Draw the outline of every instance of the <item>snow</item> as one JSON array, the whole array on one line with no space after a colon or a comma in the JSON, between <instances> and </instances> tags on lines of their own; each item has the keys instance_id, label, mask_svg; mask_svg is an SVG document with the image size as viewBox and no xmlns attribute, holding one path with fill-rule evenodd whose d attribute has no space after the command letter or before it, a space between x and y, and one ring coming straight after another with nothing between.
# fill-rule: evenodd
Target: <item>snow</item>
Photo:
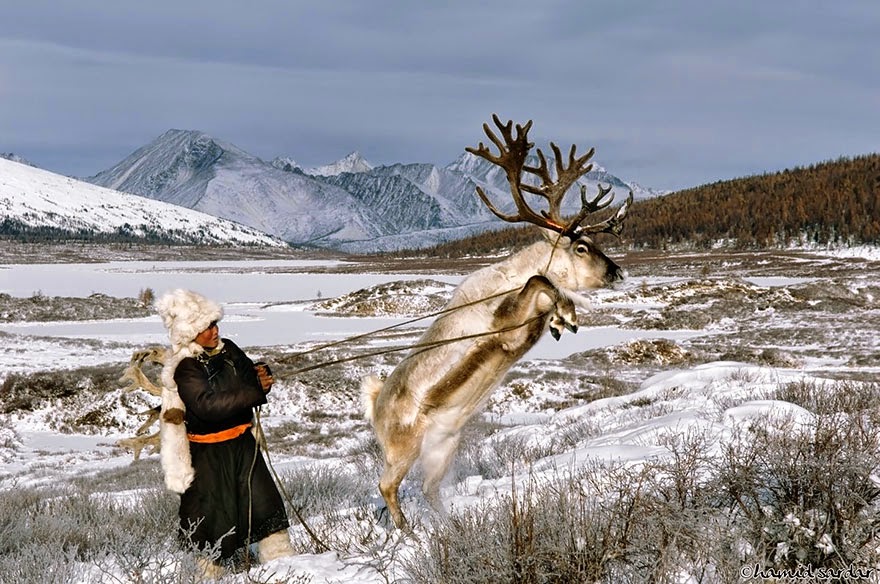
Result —
<instances>
[{"instance_id":1,"label":"snow","mask_svg":"<svg viewBox=\"0 0 880 584\"><path fill-rule=\"evenodd\" d=\"M515 435L532 444L548 444L567 428L586 419L601 429L597 435L587 436L568 449L539 460L535 465L536 473L551 473L598 461L637 465L670 454L663 438L674 433L700 432L710 434L718 445L735 430L769 418L792 420L795 424L809 424L814 414L799 406L765 397L782 383L818 378L841 365L835 358L816 357L806 366L787 368L719 360L692 366L665 367L640 381L635 391L553 411L505 411L503 415L485 415L500 426L496 439ZM95 291L121 296L134 295L147 284L159 293L180 285L197 289L224 303L223 333L250 347L291 346L341 338L404 320L399 318L320 318L304 308L317 297L334 297L383 282L422 278L414 275L324 273L333 263L260 262L113 262L105 264L31 265L0 266L0 291L23 296L39 290L48 295L88 295ZM5 339L0 354L0 379L12 372L88 364L126 361L134 349L164 341L164 331L157 317L81 323L3 324L0 329L15 340ZM102 436L59 435L47 429L40 412L15 416L13 428L0 435L0 485L35 484L54 480L46 465L57 467L58 473L73 474L127 464L131 456L111 446L123 434ZM525 359L541 371L560 366L558 359L586 350L620 345L635 339L663 338L681 340L716 334L711 331L649 331L603 326L583 328L577 335L565 335L559 343L546 338ZM334 551L279 559L254 569L252 575L309 575L313 582L386 582L365 557L347 556ZM492 479L472 475L444 488L441 495L447 508L460 509L508 492L520 477L508 476ZM607 310L622 308L641 310L663 303L656 298L641 298L637 292L643 284L676 284L671 276L653 276L628 282L620 289L592 293L592 305ZM813 278L749 277L755 285L784 287L809 282ZM276 402L270 415L284 416L295 410L295 396L272 395ZM280 456L276 466L289 469L316 462L301 456ZM410 498L404 512L429 514ZM460 275L436 278L457 284ZM117 493L116 500L123 504L127 493ZM328 411L334 407L328 397Z\"/></svg>"},{"instance_id":2,"label":"snow","mask_svg":"<svg viewBox=\"0 0 880 584\"><path fill-rule=\"evenodd\" d=\"M17 220L29 226L48 226L70 231L89 230L101 233L112 233L127 225L137 234L144 235L148 230L174 237L174 231L180 231L197 241L216 243L252 244L272 246L285 246L284 242L248 227L189 209L104 188L23 164L0 158L0 213L4 218Z\"/></svg>"},{"instance_id":3,"label":"snow","mask_svg":"<svg viewBox=\"0 0 880 584\"><path fill-rule=\"evenodd\" d=\"M820 250L823 255L840 258L853 258L866 259L874 261L880 261L880 246L861 245L863 246L855 246L831 248Z\"/></svg>"},{"instance_id":4,"label":"snow","mask_svg":"<svg viewBox=\"0 0 880 584\"><path fill-rule=\"evenodd\" d=\"M244 347L286 345L342 338L397 324L407 319L402 317L340 318L323 316L304 310L305 304L318 296L332 297L392 280L418 280L424 276L410 275L323 273L321 269L341 265L337 261L263 260L257 261L183 262L117 262L86 264L26 264L0 265L0 292L26 298L37 292L47 296L85 297L99 290L114 297L136 297L143 288L152 287L157 297L169 290L182 287L198 291L223 303L225 315L221 323L222 334ZM9 372L25 373L52 367L69 367L128 360L132 350L140 346L165 343L166 333L158 315L143 318L72 322L0 323L0 331L28 338L28 348L6 342L0 349L0 381ZM435 278L457 284L461 276L439 276ZM90 345L72 341L91 339Z\"/></svg>"},{"instance_id":5,"label":"snow","mask_svg":"<svg viewBox=\"0 0 880 584\"><path fill-rule=\"evenodd\" d=\"M359 152L355 151L350 153L343 158L335 162L325 165L313 168L303 169L308 174L322 176L334 176L346 172L350 173L361 172L367 172L373 168L373 165L366 161Z\"/></svg>"}]
</instances>

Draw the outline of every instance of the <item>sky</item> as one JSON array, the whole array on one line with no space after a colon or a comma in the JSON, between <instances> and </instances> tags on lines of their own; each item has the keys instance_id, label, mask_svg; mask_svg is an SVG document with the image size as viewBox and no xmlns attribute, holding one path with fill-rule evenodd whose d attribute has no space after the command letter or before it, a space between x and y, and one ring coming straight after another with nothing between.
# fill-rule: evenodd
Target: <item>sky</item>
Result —
<instances>
[{"instance_id":1,"label":"sky","mask_svg":"<svg viewBox=\"0 0 880 584\"><path fill-rule=\"evenodd\" d=\"M626 0L446 0L437 3L402 0L258 0L151 0L147 2L0 0L0 152L13 152L48 170L82 178L105 170L171 128L203 131L265 160L287 155L306 167L327 164L357 150L373 165L418 162L444 166L485 138L482 127L496 112L502 120L533 121L530 138L546 152L550 141L582 151L596 147L595 161L620 178L656 189L675 189L880 151L880 3L875 0L806 1Z\"/></svg>"}]
</instances>

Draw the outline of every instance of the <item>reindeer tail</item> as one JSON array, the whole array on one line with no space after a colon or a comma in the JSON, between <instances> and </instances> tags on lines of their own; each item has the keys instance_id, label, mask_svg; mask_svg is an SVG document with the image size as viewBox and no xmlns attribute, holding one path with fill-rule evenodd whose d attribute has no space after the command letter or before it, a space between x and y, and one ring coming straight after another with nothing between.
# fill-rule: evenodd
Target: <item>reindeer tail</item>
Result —
<instances>
[{"instance_id":1,"label":"reindeer tail","mask_svg":"<svg viewBox=\"0 0 880 584\"><path fill-rule=\"evenodd\" d=\"M374 408L377 397L383 386L383 382L373 375L369 375L362 378L361 387L361 402L365 419L372 421L374 416Z\"/></svg>"}]
</instances>

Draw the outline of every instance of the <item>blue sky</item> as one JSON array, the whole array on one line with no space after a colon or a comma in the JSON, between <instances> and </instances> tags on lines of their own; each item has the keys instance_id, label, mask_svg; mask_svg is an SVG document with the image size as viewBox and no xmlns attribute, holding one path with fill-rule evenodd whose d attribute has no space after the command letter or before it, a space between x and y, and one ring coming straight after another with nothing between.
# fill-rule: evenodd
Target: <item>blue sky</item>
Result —
<instances>
[{"instance_id":1,"label":"blue sky","mask_svg":"<svg viewBox=\"0 0 880 584\"><path fill-rule=\"evenodd\" d=\"M875 0L827 2L790 1L647 1L535 0L414 2L377 0L311 1L152 0L148 2L3 0L0 24L0 151L16 153L49 170L84 177L109 167L171 128L201 130L266 159L288 155L308 167L328 163L358 149L371 163L424 162L445 165L484 138L481 127L493 113L518 122L534 120L531 138L544 148L551 139L562 146L596 147L596 161L618 176L653 188L674 189L880 150L880 3Z\"/></svg>"}]
</instances>

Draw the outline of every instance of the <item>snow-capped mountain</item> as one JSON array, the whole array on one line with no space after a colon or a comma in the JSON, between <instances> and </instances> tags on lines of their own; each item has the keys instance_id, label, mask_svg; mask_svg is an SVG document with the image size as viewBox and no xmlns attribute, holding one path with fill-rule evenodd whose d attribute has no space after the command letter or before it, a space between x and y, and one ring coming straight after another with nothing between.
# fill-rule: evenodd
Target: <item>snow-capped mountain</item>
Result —
<instances>
[{"instance_id":1,"label":"snow-capped mountain","mask_svg":"<svg viewBox=\"0 0 880 584\"><path fill-rule=\"evenodd\" d=\"M598 192L598 185L611 186L618 202L623 200L631 189L636 201L655 197L667 193L646 188L634 182L626 182L614 175L598 164L592 163L592 169L581 177L566 197L562 209L567 212L576 212L581 204L579 194L575 192L581 185L586 186L589 194ZM501 168L475 155L465 152L445 168L469 176L482 186L509 198L509 189L506 176ZM538 156L532 155L527 158L527 166L538 166ZM549 168L554 168L553 158L546 157ZM526 179L532 178L532 184L537 184L537 180L525 174Z\"/></svg>"},{"instance_id":2,"label":"snow-capped mountain","mask_svg":"<svg viewBox=\"0 0 880 584\"><path fill-rule=\"evenodd\" d=\"M333 163L305 170L306 173L317 176L335 176L344 173L357 173L368 172L374 167L363 158L359 152L354 151L343 158Z\"/></svg>"},{"instance_id":3,"label":"snow-capped mountain","mask_svg":"<svg viewBox=\"0 0 880 584\"><path fill-rule=\"evenodd\" d=\"M344 173L357 173L366 172L374 168L371 164L363 158L359 152L355 151L348 154L348 155L332 164L316 167L306 173L321 176L335 176Z\"/></svg>"},{"instance_id":4,"label":"snow-capped mountain","mask_svg":"<svg viewBox=\"0 0 880 584\"><path fill-rule=\"evenodd\" d=\"M276 157L271 163L272 166L279 169L287 171L297 171L304 174L303 167L294 159L290 157Z\"/></svg>"},{"instance_id":5,"label":"snow-capped mountain","mask_svg":"<svg viewBox=\"0 0 880 584\"><path fill-rule=\"evenodd\" d=\"M465 175L440 169L430 164L396 164L391 166L381 166L365 172L341 174L323 178L324 182L332 183L350 192L365 205L381 211L384 235L397 235L411 232L452 228L491 220L492 216L474 195L476 184Z\"/></svg>"},{"instance_id":6,"label":"snow-capped mountain","mask_svg":"<svg viewBox=\"0 0 880 584\"><path fill-rule=\"evenodd\" d=\"M207 214L138 196L118 192L0 157L0 230L9 233L48 230L61 234L76 235L100 235L140 238L156 241L172 241L181 243L283 246L284 242L245 226Z\"/></svg>"},{"instance_id":7,"label":"snow-capped mountain","mask_svg":"<svg viewBox=\"0 0 880 584\"><path fill-rule=\"evenodd\" d=\"M365 160L359 152L353 151L338 161L325 165L308 168L301 165L294 159L290 157L277 157L271 163L274 167L288 171L299 169L302 173L314 176L330 177L345 173L357 173L366 172L374 168L369 162Z\"/></svg>"},{"instance_id":8,"label":"snow-capped mountain","mask_svg":"<svg viewBox=\"0 0 880 584\"><path fill-rule=\"evenodd\" d=\"M397 164L373 167L357 151L336 162L315 168L303 168L291 157L278 157L269 164L235 146L196 131L170 130L110 169L86 180L103 186L177 204L243 223L294 244L328 247L345 251L378 251L431 245L508 225L499 221L475 195L476 186L481 186L504 212L513 209L506 178L501 170L484 159L465 153L443 169L432 164ZM659 194L625 182L597 166L579 181L591 192L597 192L597 184L612 185L620 202L631 187L637 199ZM562 210L570 214L579 210L580 196L576 193L569 196Z\"/></svg>"},{"instance_id":9,"label":"snow-capped mountain","mask_svg":"<svg viewBox=\"0 0 880 584\"><path fill-rule=\"evenodd\" d=\"M229 143L218 140L198 131L170 130L114 166L86 180L102 186L180 205L245 224L289 242L332 247L340 242L371 239L382 234L377 227L381 217L362 205L347 191L297 172L287 172L271 165Z\"/></svg>"}]
</instances>

